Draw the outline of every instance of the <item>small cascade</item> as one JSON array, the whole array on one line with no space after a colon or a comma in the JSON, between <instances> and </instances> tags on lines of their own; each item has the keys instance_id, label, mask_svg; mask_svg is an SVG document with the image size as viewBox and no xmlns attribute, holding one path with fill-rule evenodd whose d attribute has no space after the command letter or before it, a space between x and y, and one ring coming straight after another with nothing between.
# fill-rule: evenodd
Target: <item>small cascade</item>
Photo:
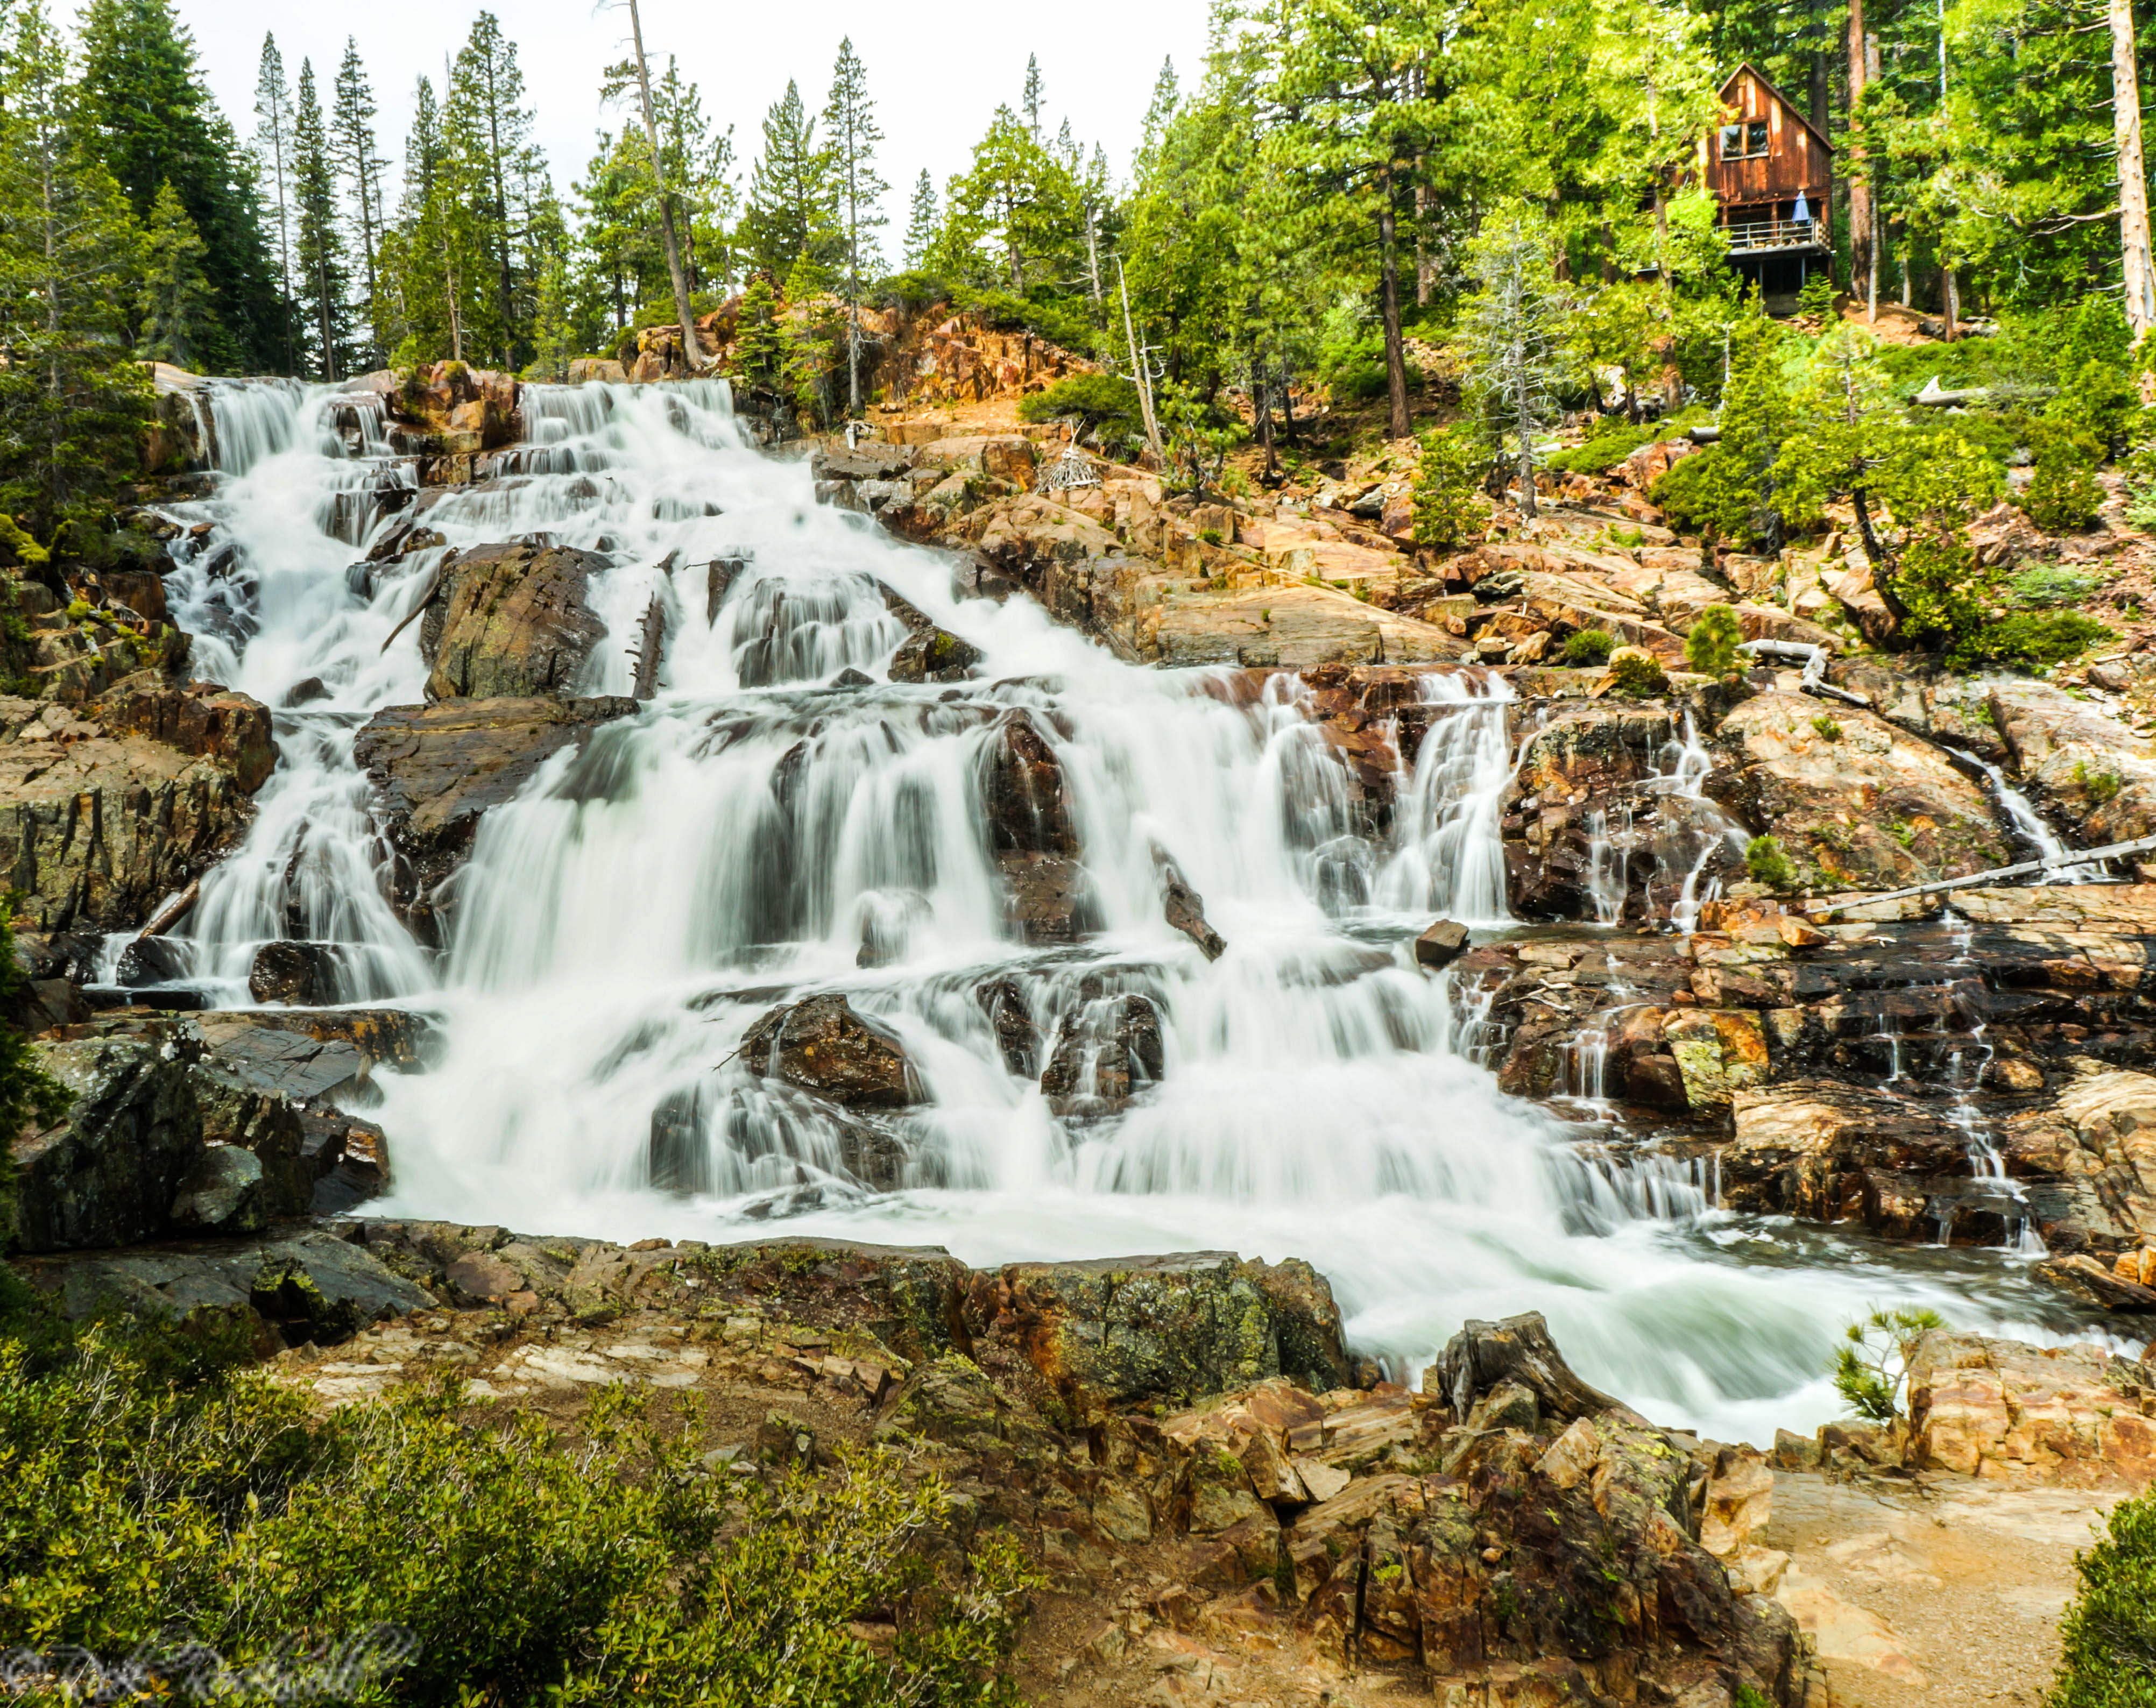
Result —
<instances>
[{"instance_id":1,"label":"small cascade","mask_svg":"<svg viewBox=\"0 0 2156 1708\"><path fill-rule=\"evenodd\" d=\"M1989 791L2013 835L2026 851L2025 858L2045 859L2066 855L2071 851L2036 810L2026 794L2012 782L2001 767L1965 749L1949 747L1949 751L1984 774ZM2105 881L2107 875L2101 863L2053 866L2040 875L2033 880L2041 885L2083 884Z\"/></svg>"},{"instance_id":2,"label":"small cascade","mask_svg":"<svg viewBox=\"0 0 2156 1708\"><path fill-rule=\"evenodd\" d=\"M1377 878L1377 898L1380 905L1403 912L1435 912L1467 924L1496 924L1511 921L1500 821L1502 798L1514 772L1509 716L1514 696L1503 680L1466 671L1422 678L1423 705L1432 708L1412 768L1404 768L1399 791L1394 854Z\"/></svg>"},{"instance_id":3,"label":"small cascade","mask_svg":"<svg viewBox=\"0 0 2156 1708\"><path fill-rule=\"evenodd\" d=\"M1939 1081L1949 1100L1948 1119L1962 1134L1973 1179L1979 1184L1972 1200L1979 1207L1997 1211L2005 1225L2005 1246L2018 1254L2040 1258L2047 1253L2020 1184L2007 1175L2003 1157L1974 1100L1994 1054L1981 1015L1971 1014L1967 1032L1946 1054ZM1973 930L1966 916L1949 910L1945 921L1956 947L1958 965L1969 966ZM1960 1202L1943 1201L1938 1213L1939 1244L1949 1244Z\"/></svg>"}]
</instances>

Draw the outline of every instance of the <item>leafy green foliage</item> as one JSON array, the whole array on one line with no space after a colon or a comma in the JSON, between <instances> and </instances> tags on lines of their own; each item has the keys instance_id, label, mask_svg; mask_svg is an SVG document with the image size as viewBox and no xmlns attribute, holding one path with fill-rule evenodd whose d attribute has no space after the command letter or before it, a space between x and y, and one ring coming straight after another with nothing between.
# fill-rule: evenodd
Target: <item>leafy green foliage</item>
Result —
<instances>
[{"instance_id":1,"label":"leafy green foliage","mask_svg":"<svg viewBox=\"0 0 2156 1708\"><path fill-rule=\"evenodd\" d=\"M909 1482L887 1453L843 1454L834 1474L762 1483L702 1466L691 1406L669 1428L646 1397L616 1391L596 1400L572 1443L529 1413L503 1422L468 1423L455 1384L352 1406L318 1421L303 1396L223 1362L163 1356L182 1336L93 1329L70 1341L32 1332L18 1311L0 1332L0 1618L14 1639L44 1650L73 1643L105 1654L198 1639L239 1666L269 1656L294 1633L346 1638L382 1623L404 1627L420 1640L408 1664L345 1700L452 1705L479 1700L594 1704L817 1702L998 1708L1016 1700L1005 1669L1034 1577L1010 1538L993 1533L962 1548L947 1533L950 1496L932 1477ZM883 1654L850 1628L869 1617L895 1627Z\"/></svg>"},{"instance_id":2,"label":"leafy green foliage","mask_svg":"<svg viewBox=\"0 0 2156 1708\"><path fill-rule=\"evenodd\" d=\"M13 1244L15 1219L13 1146L33 1121L47 1126L60 1119L70 1100L69 1093L44 1070L29 1044L17 1028L0 1020L0 1254ZM14 958L12 902L0 896L0 999L20 987L23 976Z\"/></svg>"},{"instance_id":3,"label":"leafy green foliage","mask_svg":"<svg viewBox=\"0 0 2156 1708\"><path fill-rule=\"evenodd\" d=\"M2076 1560L2081 1592L2066 1613L2061 1630L2062 1654L2047 1708L2148 1708L2156 1702L2156 1491L2119 1503L2110 1512L2104 1536Z\"/></svg>"},{"instance_id":4,"label":"leafy green foliage","mask_svg":"<svg viewBox=\"0 0 2156 1708\"><path fill-rule=\"evenodd\" d=\"M1546 464L1554 469L1589 474L1603 474L1645 444L1653 443L1657 436L1655 428L1645 424L1635 425L1612 418L1599 422L1590 437L1580 445L1552 455Z\"/></svg>"},{"instance_id":5,"label":"leafy green foliage","mask_svg":"<svg viewBox=\"0 0 2156 1708\"><path fill-rule=\"evenodd\" d=\"M1567 639L1559 654L1566 665L1575 668L1598 668L1605 664L1616 645L1615 638L1606 631L1596 628L1578 630Z\"/></svg>"},{"instance_id":6,"label":"leafy green foliage","mask_svg":"<svg viewBox=\"0 0 2156 1708\"><path fill-rule=\"evenodd\" d=\"M1735 610L1725 603L1707 605L1699 614L1686 638L1686 660L1693 670L1720 679L1735 673L1741 656L1738 649L1744 638Z\"/></svg>"},{"instance_id":7,"label":"leafy green foliage","mask_svg":"<svg viewBox=\"0 0 2156 1708\"><path fill-rule=\"evenodd\" d=\"M1141 431L1142 408L1137 387L1126 377L1102 373L1070 375L1022 398L1018 410L1022 421L1045 422L1079 417L1081 434L1091 433L1098 444L1119 445Z\"/></svg>"},{"instance_id":8,"label":"leafy green foliage","mask_svg":"<svg viewBox=\"0 0 2156 1708\"><path fill-rule=\"evenodd\" d=\"M2035 465L2032 478L2018 501L2032 521L2049 533L2077 532L2093 526L2103 494L2092 473L2103 451L2097 438L2068 418L2051 418L2032 421L2028 427Z\"/></svg>"},{"instance_id":9,"label":"leafy green foliage","mask_svg":"<svg viewBox=\"0 0 2156 1708\"><path fill-rule=\"evenodd\" d=\"M2037 669L2051 667L2081 654L2115 638L2115 632L2102 623L2080 612L2031 613L2011 613L1985 625L1974 643L1963 654L1970 662L1989 662Z\"/></svg>"},{"instance_id":10,"label":"leafy green foliage","mask_svg":"<svg viewBox=\"0 0 2156 1708\"><path fill-rule=\"evenodd\" d=\"M1810 721L1812 728L1822 739L1830 743L1840 741L1845 732L1843 726L1827 713L1814 716Z\"/></svg>"},{"instance_id":11,"label":"leafy green foliage","mask_svg":"<svg viewBox=\"0 0 2156 1708\"><path fill-rule=\"evenodd\" d=\"M1898 1415L1901 1391L1914 1345L1925 1333L1947 1327L1943 1317L1927 1307L1897 1307L1891 1310L1876 1309L1845 1327L1845 1344L1837 1349L1833 1373L1835 1386L1855 1414L1876 1422L1890 1422Z\"/></svg>"},{"instance_id":12,"label":"leafy green foliage","mask_svg":"<svg viewBox=\"0 0 2156 1708\"><path fill-rule=\"evenodd\" d=\"M1458 429L1430 431L1423 434L1411 515L1414 544L1433 550L1454 550L1481 530L1488 510L1478 490L1487 459L1466 431Z\"/></svg>"},{"instance_id":13,"label":"leafy green foliage","mask_svg":"<svg viewBox=\"0 0 2156 1708\"><path fill-rule=\"evenodd\" d=\"M2009 585L2015 598L2024 606L2036 608L2077 603L2092 593L2099 584L2096 577L2057 565L2038 565L2025 570L2013 577Z\"/></svg>"},{"instance_id":14,"label":"leafy green foliage","mask_svg":"<svg viewBox=\"0 0 2156 1708\"><path fill-rule=\"evenodd\" d=\"M1794 887L1797 872L1778 839L1769 834L1753 837L1746 847L1745 860L1748 874L1752 880L1779 891Z\"/></svg>"}]
</instances>

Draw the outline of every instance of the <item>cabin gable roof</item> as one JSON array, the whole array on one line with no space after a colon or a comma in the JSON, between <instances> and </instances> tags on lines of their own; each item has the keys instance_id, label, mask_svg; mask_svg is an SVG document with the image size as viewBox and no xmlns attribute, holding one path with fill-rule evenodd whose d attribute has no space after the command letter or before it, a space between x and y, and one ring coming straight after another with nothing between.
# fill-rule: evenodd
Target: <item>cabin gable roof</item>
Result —
<instances>
[{"instance_id":1,"label":"cabin gable roof","mask_svg":"<svg viewBox=\"0 0 2156 1708\"><path fill-rule=\"evenodd\" d=\"M1720 98L1727 105L1733 86L1743 78L1748 75L1755 80L1772 99L1815 138L1818 145L1829 156L1835 152L1833 146L1825 135L1812 124L1803 110L1757 67L1748 61L1740 63L1724 80L1719 90Z\"/></svg>"}]
</instances>

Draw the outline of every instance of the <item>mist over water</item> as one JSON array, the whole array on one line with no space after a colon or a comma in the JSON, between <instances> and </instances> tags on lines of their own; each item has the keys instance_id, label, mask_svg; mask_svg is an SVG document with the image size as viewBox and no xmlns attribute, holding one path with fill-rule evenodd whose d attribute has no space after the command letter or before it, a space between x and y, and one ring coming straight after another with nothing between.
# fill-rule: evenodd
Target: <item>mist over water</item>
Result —
<instances>
[{"instance_id":1,"label":"mist over water","mask_svg":"<svg viewBox=\"0 0 2156 1708\"><path fill-rule=\"evenodd\" d=\"M1759 1441L1837 1411L1823 1371L1840 1325L1872 1303L1929 1302L1958 1324L2046 1340L2040 1304L1999 1254L1901 1251L1716 1212L1708 1179L1676 1160L1598 1151L1550 1116L1502 1095L1471 1054L1475 1016L1412 962L1411 938L1438 914L1509 930L1496 808L1511 767L1502 685L1465 673L1425 679L1434 715L1386 836L1373 840L1293 678L1275 675L1254 704L1221 678L1127 667L1022 599L957 601L947 561L817 500L808 464L757 453L732 419L724 383L526 389L531 439L490 484L418 499L446 545L367 565L364 551L416 500L382 445L376 402L321 388L222 387L212 396L224 478L214 497L172 511L217 525L168 577L177 619L197 635L196 669L277 706L281 758L245 845L208 877L183 941L192 979L239 1007L255 949L277 936L335 943L346 1001L408 1003L439 1018L446 1048L429 1072L380 1077L396 1181L381 1212L608 1237L746 1239L791 1233L945 1247L973 1264L1205 1249L1310 1259L1332 1280L1358 1347L1411 1380L1464 1318L1542 1309L1581 1372L1660 1419ZM547 762L515 802L489 813L449 903L444 946L414 944L384 899L386 855L351 743L372 711L423 699L417 623L382 649L447 551L524 536L604 554L590 598L608 628L577 693L629 693L639 621L656 598L667 635L656 700ZM983 782L1009 722L1022 712L1054 750L1068 783L1098 931L1057 949L1015 941L985 830ZM779 1003L835 990L904 1043L922 1101L867 1124L897 1183L873 1193L849 1177L863 1139L788 1087L750 1075L736 1056L747 1028ZM1059 1116L1037 1081L1062 1028L1092 1040L1129 999L1158 1016L1162 1071L1116 1110L1087 1083ZM985 651L976 680L906 686L884 679L903 631L879 582ZM1199 892L1228 951L1213 963L1161 916L1161 854ZM1023 1003L1039 1039L1024 1073L1007 1068L981 988L1003 978ZM711 611L706 564L747 561Z\"/></svg>"}]
</instances>

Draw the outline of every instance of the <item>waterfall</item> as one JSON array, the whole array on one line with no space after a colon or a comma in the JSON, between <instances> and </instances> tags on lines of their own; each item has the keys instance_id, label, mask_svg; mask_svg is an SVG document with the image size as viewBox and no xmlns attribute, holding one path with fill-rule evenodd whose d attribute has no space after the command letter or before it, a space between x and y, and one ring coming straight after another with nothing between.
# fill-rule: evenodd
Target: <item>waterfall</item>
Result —
<instances>
[{"instance_id":1,"label":"waterfall","mask_svg":"<svg viewBox=\"0 0 2156 1708\"><path fill-rule=\"evenodd\" d=\"M1498 810L1512 772L1510 689L1478 671L1432 671L1397 722L1423 731L1387 818L1352 792L1297 678L1276 671L1255 696L1219 673L1137 669L1053 622L1029 599L959 601L947 558L818 500L807 462L762 456L736 420L722 381L670 386L526 387L527 444L499 454L480 485L418 491L350 393L226 384L212 390L223 474L213 495L172 509L211 531L177 547L168 586L198 668L273 706L281 757L244 844L213 873L177 946L211 1001L241 1005L254 951L276 937L331 945L345 1000L420 1004L440 1022L440 1057L427 1072L379 1078L397 1182L385 1211L553 1232L743 1240L773 1230L947 1248L974 1264L1210 1248L1312 1260L1333 1282L1357 1344L1411 1380L1464 1318L1542 1309L1584 1373L1657 1417L1752 1439L1832 1414L1825 1367L1840 1325L1882 1299L1972 1310L1945 1283L1853 1245L1812 1259L1801 1287L1756 1259L1787 1233L1722 1238L1707 1164L1578 1153L1557 1121L1502 1095L1474 1054L1476 1007L1414 966L1410 940L1436 915L1512 931ZM601 553L589 599L608 629L575 692L628 693L638 625L655 599L666 631L655 699L557 755L484 820L434 943L416 943L384 898L387 850L352 743L369 715L423 698L417 624L382 648L444 551L523 536ZM1079 941L1031 947L1014 936L984 823L984 769L1021 714L1060 765L1089 886ZM834 992L903 1044L919 1101L842 1121L742 1062L746 1030L780 1003ZM987 663L964 684L894 685L888 588L983 649ZM1227 951L1212 962L1163 916L1163 862L1199 892ZM367 550L416 510L446 544L367 563ZM704 565L737 562L713 609Z\"/></svg>"}]
</instances>

